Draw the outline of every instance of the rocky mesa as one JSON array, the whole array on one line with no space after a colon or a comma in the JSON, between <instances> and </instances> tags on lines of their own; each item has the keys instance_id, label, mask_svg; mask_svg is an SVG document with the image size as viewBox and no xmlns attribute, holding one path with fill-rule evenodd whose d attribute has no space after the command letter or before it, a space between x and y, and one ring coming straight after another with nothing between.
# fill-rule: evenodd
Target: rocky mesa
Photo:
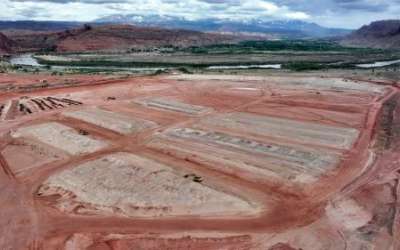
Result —
<instances>
[{"instance_id":1,"label":"rocky mesa","mask_svg":"<svg viewBox=\"0 0 400 250\"><path fill-rule=\"evenodd\" d=\"M400 48L400 20L385 20L373 22L369 25L365 25L358 30L355 31L348 36L343 39L342 42L343 45L352 46L363 47L382 48L387 49Z\"/></svg>"},{"instance_id":2,"label":"rocky mesa","mask_svg":"<svg viewBox=\"0 0 400 250\"><path fill-rule=\"evenodd\" d=\"M7 38L4 34L0 33L0 55L8 54L11 53L12 49L12 44L11 40Z\"/></svg>"},{"instance_id":3,"label":"rocky mesa","mask_svg":"<svg viewBox=\"0 0 400 250\"><path fill-rule=\"evenodd\" d=\"M181 47L222 43L235 42L244 39L238 36L206 33L194 31L173 29L166 29L146 27L140 27L129 25L86 25L80 28L67 30L59 32L37 32L29 34L14 34L11 38L15 41L19 51L46 51L69 52L96 51L123 50L135 48L141 48L165 46L171 45Z\"/></svg>"}]
</instances>

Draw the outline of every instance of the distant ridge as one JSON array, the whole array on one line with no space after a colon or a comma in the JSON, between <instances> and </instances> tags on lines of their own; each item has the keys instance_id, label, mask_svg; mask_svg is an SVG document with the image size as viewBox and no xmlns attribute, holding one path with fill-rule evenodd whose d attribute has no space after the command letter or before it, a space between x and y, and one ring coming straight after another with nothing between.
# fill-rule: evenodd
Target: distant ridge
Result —
<instances>
[{"instance_id":1,"label":"distant ridge","mask_svg":"<svg viewBox=\"0 0 400 250\"><path fill-rule=\"evenodd\" d=\"M340 36L349 34L351 30L344 29L326 28L314 23L295 20L288 20L266 21L260 19L256 19L244 21L236 21L225 19L211 19L189 20L181 17L154 15L149 15L143 16L131 14L132 15L111 15L94 21L98 23L118 23L131 24L143 26L186 29L207 32L216 32L261 33L275 36L277 38L289 38L293 39L306 38L316 38Z\"/></svg>"},{"instance_id":2,"label":"distant ridge","mask_svg":"<svg viewBox=\"0 0 400 250\"><path fill-rule=\"evenodd\" d=\"M184 18L171 16L151 15L142 16L138 15L112 15L95 20L89 24L93 26L109 24L129 24L144 27L154 27L172 29L182 29L206 32L233 34L242 34L262 36L270 38L280 38L297 39L312 38L339 37L349 34L352 30L345 29L327 28L314 23L295 20L286 20L266 21L258 19L243 21L238 21L223 19L215 19L211 18L198 20L189 20ZM7 35L10 34L25 32L53 32L79 28L85 23L79 22L47 21L0 21L0 31Z\"/></svg>"},{"instance_id":3,"label":"distant ridge","mask_svg":"<svg viewBox=\"0 0 400 250\"><path fill-rule=\"evenodd\" d=\"M9 30L20 30L41 31L59 31L67 29L75 28L80 26L84 23L75 22L71 22L49 21L31 21L27 20L25 21L0 21L0 31Z\"/></svg>"},{"instance_id":4,"label":"distant ridge","mask_svg":"<svg viewBox=\"0 0 400 250\"><path fill-rule=\"evenodd\" d=\"M12 41L7 38L4 34L0 33L0 55L3 55L8 54L12 52Z\"/></svg>"},{"instance_id":5,"label":"distant ridge","mask_svg":"<svg viewBox=\"0 0 400 250\"><path fill-rule=\"evenodd\" d=\"M182 47L207 45L219 43L223 43L238 42L246 38L230 35L212 34L195 31L146 27L140 27L129 25L97 25L93 26L87 24L79 28L55 32L14 33L10 38L15 42L15 49L20 52L35 51L79 52L92 51L99 51L137 49L152 47L169 46L167 45Z\"/></svg>"},{"instance_id":6,"label":"distant ridge","mask_svg":"<svg viewBox=\"0 0 400 250\"><path fill-rule=\"evenodd\" d=\"M395 49L400 49L400 20L383 20L381 21L377 21L370 24L366 25L355 31L343 39L342 44L347 46L368 47L376 48Z\"/></svg>"}]
</instances>

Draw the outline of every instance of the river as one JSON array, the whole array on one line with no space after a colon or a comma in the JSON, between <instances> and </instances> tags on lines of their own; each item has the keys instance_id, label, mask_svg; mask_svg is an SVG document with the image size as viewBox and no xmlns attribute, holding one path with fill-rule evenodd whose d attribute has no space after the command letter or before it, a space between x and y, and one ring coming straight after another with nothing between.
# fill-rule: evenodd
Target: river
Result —
<instances>
[{"instance_id":1,"label":"river","mask_svg":"<svg viewBox=\"0 0 400 250\"><path fill-rule=\"evenodd\" d=\"M265 65L243 65L225 66L211 66L206 69L209 69L246 69L281 69L281 64L267 64Z\"/></svg>"},{"instance_id":2,"label":"river","mask_svg":"<svg viewBox=\"0 0 400 250\"><path fill-rule=\"evenodd\" d=\"M143 68L124 67L104 66L51 66L51 68L56 70L75 69L88 69L109 70L125 70L138 72L145 71L150 71L165 70L165 68L149 68L151 67ZM45 66L45 65L38 63L38 62L33 56L33 54L20 54L11 57L10 62L12 65L29 66L39 67L40 66Z\"/></svg>"},{"instance_id":3,"label":"river","mask_svg":"<svg viewBox=\"0 0 400 250\"><path fill-rule=\"evenodd\" d=\"M38 62L33 56L33 54L20 54L11 57L10 62L12 65L16 65L31 66L42 66L42 65L38 63Z\"/></svg>"},{"instance_id":4,"label":"river","mask_svg":"<svg viewBox=\"0 0 400 250\"><path fill-rule=\"evenodd\" d=\"M167 68L151 68L143 67L139 68L129 67L120 67L98 66L93 67L77 66L53 66L52 69L91 69L118 70L141 71L146 71L153 70L151 71L163 70ZM206 68L209 69L215 70L222 69L220 70L227 69L281 69L282 65L280 64L267 64L263 65L231 65L233 66L225 65L214 65ZM12 65L35 66L45 66L39 63L33 56L33 54L19 54L11 57L10 62ZM395 64L400 63L400 59L398 60L382 61L378 61L373 63L363 64L358 64L354 66L362 68L375 68L389 66Z\"/></svg>"},{"instance_id":5,"label":"river","mask_svg":"<svg viewBox=\"0 0 400 250\"><path fill-rule=\"evenodd\" d=\"M360 64L356 65L357 67L362 68L375 68L389 66L395 64L400 63L400 58L399 60L383 61L378 61L374 63L366 64Z\"/></svg>"}]
</instances>

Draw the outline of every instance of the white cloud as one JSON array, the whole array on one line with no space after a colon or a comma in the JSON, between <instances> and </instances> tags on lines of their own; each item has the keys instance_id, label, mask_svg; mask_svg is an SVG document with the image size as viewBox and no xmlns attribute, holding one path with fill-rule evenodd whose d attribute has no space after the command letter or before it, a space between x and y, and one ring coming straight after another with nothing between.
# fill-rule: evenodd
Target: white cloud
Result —
<instances>
[{"instance_id":1,"label":"white cloud","mask_svg":"<svg viewBox=\"0 0 400 250\"><path fill-rule=\"evenodd\" d=\"M180 16L190 19L215 18L222 18L239 20L258 19L266 20L283 19L295 19L311 21L327 26L336 27L357 28L363 24L380 19L399 19L400 5L400 0L0 0L0 19L13 20L29 19L38 20L91 21L100 17L117 14L133 14L146 15L150 14Z\"/></svg>"},{"instance_id":2,"label":"white cloud","mask_svg":"<svg viewBox=\"0 0 400 250\"><path fill-rule=\"evenodd\" d=\"M285 16L286 18L291 19L300 19L298 20L304 19L302 20L312 18L309 15L303 12L289 12L291 13L286 13Z\"/></svg>"},{"instance_id":3,"label":"white cloud","mask_svg":"<svg viewBox=\"0 0 400 250\"><path fill-rule=\"evenodd\" d=\"M0 6L3 11L0 14L0 19L26 19L41 20L45 19L58 20L64 20L89 21L104 16L114 14L149 14L170 15L179 16L192 19L209 18L250 19L258 18L273 19L305 19L310 18L308 14L304 12L290 10L287 6L279 6L278 4L262 0L236 0L220 1L216 0L212 1L192 0L181 1L177 0L123 0L119 1L87 0L80 1L74 0L49 0L45 1L31 0L1 0Z\"/></svg>"}]
</instances>

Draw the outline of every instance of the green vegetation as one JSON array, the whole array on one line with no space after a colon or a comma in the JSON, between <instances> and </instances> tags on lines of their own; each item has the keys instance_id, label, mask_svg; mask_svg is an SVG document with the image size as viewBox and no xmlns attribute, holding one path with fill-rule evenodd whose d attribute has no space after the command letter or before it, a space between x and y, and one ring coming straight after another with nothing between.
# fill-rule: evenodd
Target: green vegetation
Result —
<instances>
[{"instance_id":1,"label":"green vegetation","mask_svg":"<svg viewBox=\"0 0 400 250\"><path fill-rule=\"evenodd\" d=\"M177 70L182 73L187 74L192 74L194 73L187 68L185 67L179 67Z\"/></svg>"},{"instance_id":2,"label":"green vegetation","mask_svg":"<svg viewBox=\"0 0 400 250\"><path fill-rule=\"evenodd\" d=\"M282 68L287 69L294 71L300 71L317 70L338 69L353 69L357 68L353 65L355 64L343 63L336 63L338 64L331 63L331 64L312 62L290 62L285 64L284 65L283 63Z\"/></svg>"},{"instance_id":3,"label":"green vegetation","mask_svg":"<svg viewBox=\"0 0 400 250\"><path fill-rule=\"evenodd\" d=\"M54 60L46 60L39 57L35 57L40 64L47 65L56 66L79 67L99 67L103 68L112 67L128 68L131 67L135 68L157 67L161 67L178 68L184 70L188 70L188 68L205 68L210 66L219 65L227 66L244 65L251 65L256 64L253 62L217 62L219 63L203 62L194 63L188 62L178 62L180 63L172 62L165 62L153 61L149 62L139 61L127 61L105 60L98 60L94 59L88 60L72 61L60 60L62 61ZM260 65L265 64L270 64L269 60L264 62L255 63Z\"/></svg>"},{"instance_id":4,"label":"green vegetation","mask_svg":"<svg viewBox=\"0 0 400 250\"><path fill-rule=\"evenodd\" d=\"M247 41L236 44L222 44L199 47L190 47L185 49L181 49L181 51L196 54L244 54L265 52L272 51L292 51L315 52L341 52L364 53L381 53L385 51L380 49L356 48L344 47L334 42L322 40L278 40L274 41Z\"/></svg>"},{"instance_id":5,"label":"green vegetation","mask_svg":"<svg viewBox=\"0 0 400 250\"><path fill-rule=\"evenodd\" d=\"M337 43L325 40L278 40L274 41L247 41L234 44L221 44L197 47L179 48L171 46L145 49L152 53L147 54L142 50L133 50L127 53L98 52L88 53L77 53L55 54L51 53L47 55L55 55L60 57L51 57L39 56L35 57L39 63L45 65L73 67L77 68L82 67L79 71L91 73L109 71L131 70L128 68L174 68L184 73L190 73L197 70L206 70L210 66L223 66L281 64L283 69L295 71L336 69L354 69L356 64L396 59L400 58L400 51L376 49L344 47Z\"/></svg>"},{"instance_id":6,"label":"green vegetation","mask_svg":"<svg viewBox=\"0 0 400 250\"><path fill-rule=\"evenodd\" d=\"M4 61L0 59L0 73L5 73L9 71L12 67L10 64L5 61Z\"/></svg>"},{"instance_id":7,"label":"green vegetation","mask_svg":"<svg viewBox=\"0 0 400 250\"><path fill-rule=\"evenodd\" d=\"M110 60L91 60L69 61L65 61L47 60L37 57L37 61L41 64L49 65L54 66L59 66L82 67L156 67L169 66L173 67L188 66L184 63L171 63L149 62L137 62L133 61L129 62L125 62Z\"/></svg>"}]
</instances>

